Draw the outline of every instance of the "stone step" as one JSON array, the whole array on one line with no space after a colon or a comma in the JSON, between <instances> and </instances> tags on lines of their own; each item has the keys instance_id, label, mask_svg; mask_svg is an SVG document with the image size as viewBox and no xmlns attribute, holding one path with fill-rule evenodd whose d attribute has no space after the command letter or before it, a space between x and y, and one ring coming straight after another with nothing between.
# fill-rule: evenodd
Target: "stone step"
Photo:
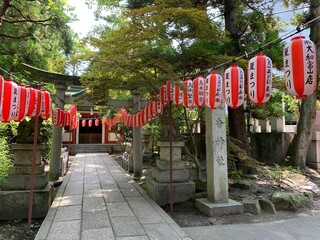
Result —
<instances>
[{"instance_id":1,"label":"stone step","mask_svg":"<svg viewBox=\"0 0 320 240\"><path fill-rule=\"evenodd\" d=\"M73 155L77 154L78 153L111 153L117 150L118 150L117 147L119 145L101 144L74 144L70 145L70 154ZM68 147L67 145L64 147Z\"/></svg>"}]
</instances>

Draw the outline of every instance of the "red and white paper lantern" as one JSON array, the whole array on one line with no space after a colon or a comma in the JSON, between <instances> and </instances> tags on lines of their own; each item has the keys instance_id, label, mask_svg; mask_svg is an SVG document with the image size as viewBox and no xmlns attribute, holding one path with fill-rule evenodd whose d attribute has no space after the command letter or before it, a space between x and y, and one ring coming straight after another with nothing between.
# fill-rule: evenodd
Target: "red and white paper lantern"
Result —
<instances>
[{"instance_id":1,"label":"red and white paper lantern","mask_svg":"<svg viewBox=\"0 0 320 240\"><path fill-rule=\"evenodd\" d=\"M163 85L160 87L160 91L158 101L160 101L163 105L167 104L167 98L166 100L167 94L167 89L165 85Z\"/></svg>"},{"instance_id":2,"label":"red and white paper lantern","mask_svg":"<svg viewBox=\"0 0 320 240\"><path fill-rule=\"evenodd\" d=\"M227 69L226 70L224 74L224 94L225 100L227 105L232 108L235 109L242 105L244 101L244 73L243 69L236 65L233 65Z\"/></svg>"},{"instance_id":3,"label":"red and white paper lantern","mask_svg":"<svg viewBox=\"0 0 320 240\"><path fill-rule=\"evenodd\" d=\"M145 111L144 107L143 109L141 109L139 113L140 113L140 125L142 126L146 124Z\"/></svg>"},{"instance_id":4,"label":"red and white paper lantern","mask_svg":"<svg viewBox=\"0 0 320 240\"><path fill-rule=\"evenodd\" d=\"M128 114L127 123L126 125L129 127L132 127L133 125L133 118L132 114Z\"/></svg>"},{"instance_id":5,"label":"red and white paper lantern","mask_svg":"<svg viewBox=\"0 0 320 240\"><path fill-rule=\"evenodd\" d=\"M223 81L222 76L215 72L214 72L207 76L206 81L206 89L205 93L206 97L206 106L207 106L211 109L215 109L219 107L221 105L222 101L222 83Z\"/></svg>"},{"instance_id":6,"label":"red and white paper lantern","mask_svg":"<svg viewBox=\"0 0 320 240\"><path fill-rule=\"evenodd\" d=\"M35 89L31 87L28 87L26 88L27 94L26 111L26 116L31 116L33 112L35 104L36 98L36 89Z\"/></svg>"},{"instance_id":7,"label":"red and white paper lantern","mask_svg":"<svg viewBox=\"0 0 320 240\"><path fill-rule=\"evenodd\" d=\"M152 120L150 108L150 105L147 105L145 108L145 118L146 122L145 125L148 121L149 122Z\"/></svg>"},{"instance_id":8,"label":"red and white paper lantern","mask_svg":"<svg viewBox=\"0 0 320 240\"><path fill-rule=\"evenodd\" d=\"M248 62L248 77L247 75L248 83L248 94L250 101L254 103L255 105L260 106L267 102L269 100L272 93L272 62L270 58L263 54L259 53Z\"/></svg>"},{"instance_id":9,"label":"red and white paper lantern","mask_svg":"<svg viewBox=\"0 0 320 240\"><path fill-rule=\"evenodd\" d=\"M35 103L33 109L33 113L32 111L31 117L39 117L41 113L41 109L42 97L41 91L39 89L35 89Z\"/></svg>"},{"instance_id":10,"label":"red and white paper lantern","mask_svg":"<svg viewBox=\"0 0 320 240\"><path fill-rule=\"evenodd\" d=\"M98 127L99 125L99 119L95 119L95 126Z\"/></svg>"},{"instance_id":11,"label":"red and white paper lantern","mask_svg":"<svg viewBox=\"0 0 320 240\"><path fill-rule=\"evenodd\" d=\"M81 122L81 126L84 127L86 126L86 120L83 119Z\"/></svg>"},{"instance_id":12,"label":"red and white paper lantern","mask_svg":"<svg viewBox=\"0 0 320 240\"><path fill-rule=\"evenodd\" d=\"M156 107L157 107L156 105L156 101L151 100L149 103L150 110L150 114L151 118L155 118L157 114Z\"/></svg>"},{"instance_id":13,"label":"red and white paper lantern","mask_svg":"<svg viewBox=\"0 0 320 240\"><path fill-rule=\"evenodd\" d=\"M65 113L65 117L66 121L65 119L65 124L63 125L67 126L71 126L71 113L72 112L68 111L66 112Z\"/></svg>"},{"instance_id":14,"label":"red and white paper lantern","mask_svg":"<svg viewBox=\"0 0 320 240\"><path fill-rule=\"evenodd\" d=\"M164 106L162 105L160 101L156 101L156 115L158 115L162 113L163 111Z\"/></svg>"},{"instance_id":15,"label":"red and white paper lantern","mask_svg":"<svg viewBox=\"0 0 320 240\"><path fill-rule=\"evenodd\" d=\"M91 118L88 122L88 126L91 127L92 127L92 122Z\"/></svg>"},{"instance_id":16,"label":"red and white paper lantern","mask_svg":"<svg viewBox=\"0 0 320 240\"><path fill-rule=\"evenodd\" d=\"M0 75L0 116L2 113L2 105L1 103L3 98L4 84L4 80L5 82L4 78Z\"/></svg>"},{"instance_id":17,"label":"red and white paper lantern","mask_svg":"<svg viewBox=\"0 0 320 240\"><path fill-rule=\"evenodd\" d=\"M206 79L200 76L198 77L197 77L193 80L194 98L194 102L196 106L200 108L204 106L205 104L205 93Z\"/></svg>"},{"instance_id":18,"label":"red and white paper lantern","mask_svg":"<svg viewBox=\"0 0 320 240\"><path fill-rule=\"evenodd\" d=\"M49 92L45 90L41 90L42 97L41 106L40 117L45 120L46 120L50 117L51 107L51 99L50 94Z\"/></svg>"},{"instance_id":19,"label":"red and white paper lantern","mask_svg":"<svg viewBox=\"0 0 320 240\"><path fill-rule=\"evenodd\" d=\"M72 129L76 129L77 127L78 122L76 114L77 112L77 106L75 105L74 104L71 108L70 113L71 111L71 123Z\"/></svg>"},{"instance_id":20,"label":"red and white paper lantern","mask_svg":"<svg viewBox=\"0 0 320 240\"><path fill-rule=\"evenodd\" d=\"M178 106L182 104L183 102L183 90L182 90L180 85L178 85L176 84L173 89L173 102L176 103L174 104ZM181 82L181 86L183 84L183 82Z\"/></svg>"},{"instance_id":21,"label":"red and white paper lantern","mask_svg":"<svg viewBox=\"0 0 320 240\"><path fill-rule=\"evenodd\" d=\"M61 112L61 122L60 126L62 127L66 126L66 119L67 121L66 117L66 113L63 109Z\"/></svg>"},{"instance_id":22,"label":"red and white paper lantern","mask_svg":"<svg viewBox=\"0 0 320 240\"><path fill-rule=\"evenodd\" d=\"M190 108L194 106L194 94L193 81L190 79L186 79L184 82L185 86L186 84L186 89L183 94L183 103L186 108Z\"/></svg>"},{"instance_id":23,"label":"red and white paper lantern","mask_svg":"<svg viewBox=\"0 0 320 240\"><path fill-rule=\"evenodd\" d=\"M316 51L314 43L303 36L299 36L291 39L291 42L288 43L283 50L284 76L286 83L286 87L289 93L294 96L297 96L297 98L304 98L311 94L315 91L317 84L317 70Z\"/></svg>"},{"instance_id":24,"label":"red and white paper lantern","mask_svg":"<svg viewBox=\"0 0 320 240\"><path fill-rule=\"evenodd\" d=\"M137 128L137 114L133 114L132 117L132 126L133 128Z\"/></svg>"},{"instance_id":25,"label":"red and white paper lantern","mask_svg":"<svg viewBox=\"0 0 320 240\"><path fill-rule=\"evenodd\" d=\"M18 100L16 116L14 117L14 121L18 122L22 120L23 120L26 115L26 111L27 93L26 88L24 86L20 85L19 87L18 85Z\"/></svg>"},{"instance_id":26,"label":"red and white paper lantern","mask_svg":"<svg viewBox=\"0 0 320 240\"><path fill-rule=\"evenodd\" d=\"M53 119L52 119L54 127L55 126L60 126L61 124L62 118L61 114L62 116L62 110L60 108L56 107L57 108L54 108L53 112L52 116L53 114Z\"/></svg>"},{"instance_id":27,"label":"red and white paper lantern","mask_svg":"<svg viewBox=\"0 0 320 240\"><path fill-rule=\"evenodd\" d=\"M10 121L14 119L16 115L18 106L18 85L15 83L10 79L5 79L4 83L3 96L1 103L2 112L0 116L0 121L5 122L6 122Z\"/></svg>"}]
</instances>

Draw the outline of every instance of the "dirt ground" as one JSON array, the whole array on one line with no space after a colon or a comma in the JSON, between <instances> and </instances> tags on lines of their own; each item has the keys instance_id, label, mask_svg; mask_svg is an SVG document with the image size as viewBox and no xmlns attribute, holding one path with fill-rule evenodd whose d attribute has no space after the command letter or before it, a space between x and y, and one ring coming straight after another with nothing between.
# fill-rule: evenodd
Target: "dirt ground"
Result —
<instances>
[{"instance_id":1,"label":"dirt ground","mask_svg":"<svg viewBox=\"0 0 320 240\"><path fill-rule=\"evenodd\" d=\"M243 176L240 180L242 182L247 182L251 188L247 189L240 189L236 187L232 187L234 182L238 181L231 178L229 180L229 198L240 202L243 199L252 199L269 198L273 192L278 191L305 193L310 192L314 198L314 207L311 209L303 208L295 212L287 211L277 211L277 214L268 213L263 211L260 215L255 215L248 213L218 217L208 217L195 208L195 204L192 200L182 203L177 203L173 204L173 212L170 212L170 208L169 205L163 206L162 207L177 223L181 227L209 226L212 225L237 224L244 223L255 223L303 217L316 215L320 215L320 175L317 171L310 169L304 172L296 170L290 167L278 167L262 166L257 169L255 174ZM151 172L150 167L146 166L143 171L144 178L152 173ZM144 188L144 183L139 184Z\"/></svg>"},{"instance_id":2,"label":"dirt ground","mask_svg":"<svg viewBox=\"0 0 320 240\"><path fill-rule=\"evenodd\" d=\"M32 225L29 227L27 223L27 220L20 220L4 221L0 221L0 240L33 240L35 237L42 223L43 219L36 219L32 221Z\"/></svg>"}]
</instances>

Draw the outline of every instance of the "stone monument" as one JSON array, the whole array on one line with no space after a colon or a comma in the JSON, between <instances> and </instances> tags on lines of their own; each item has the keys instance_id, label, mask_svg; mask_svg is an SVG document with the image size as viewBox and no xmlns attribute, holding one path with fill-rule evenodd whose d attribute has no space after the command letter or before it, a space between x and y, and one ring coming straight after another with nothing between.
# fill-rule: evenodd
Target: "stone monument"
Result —
<instances>
[{"instance_id":1,"label":"stone monument","mask_svg":"<svg viewBox=\"0 0 320 240\"><path fill-rule=\"evenodd\" d=\"M242 204L228 198L228 176L227 153L226 126L226 118L224 104L220 108L213 111L206 106L206 154L207 176L207 188L208 198L196 199L196 207L202 212L209 216L217 216L241 213L243 212L243 208Z\"/></svg>"},{"instance_id":2,"label":"stone monument","mask_svg":"<svg viewBox=\"0 0 320 240\"><path fill-rule=\"evenodd\" d=\"M170 203L170 142L163 141L159 141L158 145L160 148L160 158L156 162L156 167L152 169L152 177L148 177L146 180L146 190L149 195L160 205L164 205ZM189 181L189 172L184 166L184 164L181 160L181 150L184 145L184 142L172 142L172 156L173 196L173 203L178 202L182 202L188 200L195 191L195 186L194 182Z\"/></svg>"},{"instance_id":3,"label":"stone monument","mask_svg":"<svg viewBox=\"0 0 320 240\"><path fill-rule=\"evenodd\" d=\"M14 152L14 158L13 165L9 170L8 176L6 177L4 182L0 186L0 220L19 219L28 218L29 199L30 191L30 182L32 170L32 166L33 144L27 143L19 143L11 145ZM48 172L45 171L45 166L42 160L42 155L43 145L38 143L36 150L35 173L33 201L33 218L40 218L45 217L52 201L52 187L48 182Z\"/></svg>"},{"instance_id":4,"label":"stone monument","mask_svg":"<svg viewBox=\"0 0 320 240\"><path fill-rule=\"evenodd\" d=\"M152 159L152 152L150 150L150 144L151 132L150 128L145 126L142 130L142 135L143 149L142 154L144 162Z\"/></svg>"}]
</instances>

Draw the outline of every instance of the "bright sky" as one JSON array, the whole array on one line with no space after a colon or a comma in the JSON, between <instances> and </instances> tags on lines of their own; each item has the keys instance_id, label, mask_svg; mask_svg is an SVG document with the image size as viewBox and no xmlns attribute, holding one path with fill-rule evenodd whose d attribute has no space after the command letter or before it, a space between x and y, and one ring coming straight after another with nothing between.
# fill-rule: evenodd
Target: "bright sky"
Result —
<instances>
[{"instance_id":1,"label":"bright sky","mask_svg":"<svg viewBox=\"0 0 320 240\"><path fill-rule=\"evenodd\" d=\"M80 37L84 37L93 27L97 22L95 20L94 14L92 9L89 9L85 3L85 0L68 0L69 5L76 7L75 11L74 11L77 16L79 20L74 22L68 25L75 31L75 32L79 34Z\"/></svg>"},{"instance_id":2,"label":"bright sky","mask_svg":"<svg viewBox=\"0 0 320 240\"><path fill-rule=\"evenodd\" d=\"M97 24L97 20L96 22L94 17L93 10L88 8L86 4L85 5L85 0L68 0L69 5L76 7L75 12L79 20L74 22L74 23L69 24L74 31L79 34L80 37L84 37L93 27L93 26ZM289 21L292 16L293 16L293 12L286 12L279 14L279 15L283 21ZM285 9L280 5L282 4L277 4L275 12L279 12L287 9Z\"/></svg>"}]
</instances>

